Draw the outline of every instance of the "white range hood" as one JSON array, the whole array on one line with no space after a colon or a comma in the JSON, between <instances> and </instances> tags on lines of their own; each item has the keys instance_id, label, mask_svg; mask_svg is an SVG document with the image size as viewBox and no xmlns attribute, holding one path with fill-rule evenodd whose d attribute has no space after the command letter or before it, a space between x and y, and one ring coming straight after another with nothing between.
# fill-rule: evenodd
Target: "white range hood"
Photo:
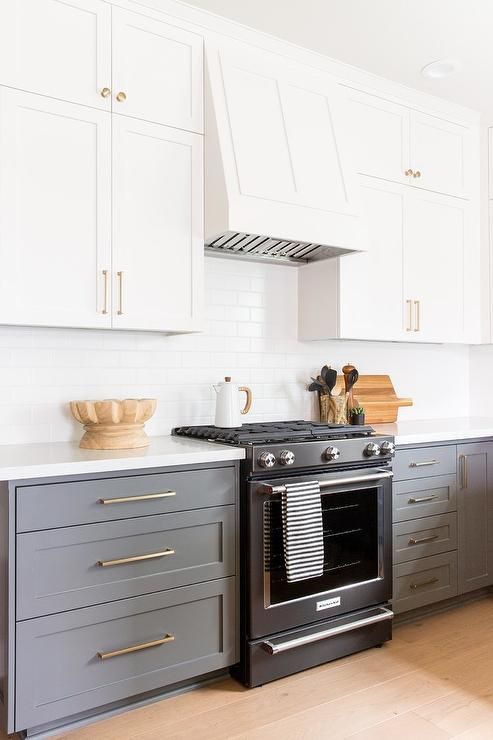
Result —
<instances>
[{"instance_id":1,"label":"white range hood","mask_svg":"<svg viewBox=\"0 0 493 740\"><path fill-rule=\"evenodd\" d=\"M344 123L344 103L337 84L330 76L279 55L246 44L218 37L207 41L206 154L206 202L205 241L207 253L298 264L362 250L362 242L354 199L354 177L350 163Z\"/></svg>"}]
</instances>

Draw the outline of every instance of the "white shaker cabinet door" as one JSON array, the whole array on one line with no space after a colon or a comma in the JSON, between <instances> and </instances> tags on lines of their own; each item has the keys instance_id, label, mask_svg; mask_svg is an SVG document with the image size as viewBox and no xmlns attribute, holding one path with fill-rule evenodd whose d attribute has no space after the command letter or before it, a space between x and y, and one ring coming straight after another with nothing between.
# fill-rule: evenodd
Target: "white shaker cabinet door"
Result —
<instances>
[{"instance_id":1,"label":"white shaker cabinet door","mask_svg":"<svg viewBox=\"0 0 493 740\"><path fill-rule=\"evenodd\" d=\"M111 129L110 114L98 110L6 88L0 88L0 264L0 324L90 327L110 327L109 288L111 245L111 217L110 208L111 186Z\"/></svg>"},{"instance_id":2,"label":"white shaker cabinet door","mask_svg":"<svg viewBox=\"0 0 493 740\"><path fill-rule=\"evenodd\" d=\"M99 0L0 0L0 83L25 90L107 110L111 110L111 5Z\"/></svg>"},{"instance_id":3,"label":"white shaker cabinet door","mask_svg":"<svg viewBox=\"0 0 493 740\"><path fill-rule=\"evenodd\" d=\"M203 179L202 136L118 115L113 115L113 252L114 286L113 327L120 328L173 332L178 331L192 331L200 329L203 265Z\"/></svg>"},{"instance_id":4,"label":"white shaker cabinet door","mask_svg":"<svg viewBox=\"0 0 493 740\"><path fill-rule=\"evenodd\" d=\"M113 110L118 113L199 133L203 132L203 40L201 36L151 18L113 7L112 15L113 81Z\"/></svg>"},{"instance_id":5,"label":"white shaker cabinet door","mask_svg":"<svg viewBox=\"0 0 493 740\"><path fill-rule=\"evenodd\" d=\"M340 334L341 338L391 341L405 341L413 338L406 331L402 297L403 293L403 222L405 195L404 187L368 178L361 178L361 218L368 235L368 251L340 258L339 263L340 293Z\"/></svg>"},{"instance_id":6,"label":"white shaker cabinet door","mask_svg":"<svg viewBox=\"0 0 493 740\"><path fill-rule=\"evenodd\" d=\"M472 133L469 128L435 116L411 110L410 139L411 159L414 176L410 179L414 186L441 193L461 197L471 197L473 188L471 181L473 175L475 159ZM477 146L479 150L479 140Z\"/></svg>"},{"instance_id":7,"label":"white shaker cabinet door","mask_svg":"<svg viewBox=\"0 0 493 740\"><path fill-rule=\"evenodd\" d=\"M464 338L464 259L469 230L469 215L467 202L431 193L413 191L407 195L404 222L404 296L409 312L409 322L415 341L448 342L461 342Z\"/></svg>"},{"instance_id":8,"label":"white shaker cabinet door","mask_svg":"<svg viewBox=\"0 0 493 740\"><path fill-rule=\"evenodd\" d=\"M349 113L347 125L351 137L355 170L361 174L405 184L409 183L411 176L406 174L410 169L409 132L409 108L367 93L343 86L348 103Z\"/></svg>"}]
</instances>

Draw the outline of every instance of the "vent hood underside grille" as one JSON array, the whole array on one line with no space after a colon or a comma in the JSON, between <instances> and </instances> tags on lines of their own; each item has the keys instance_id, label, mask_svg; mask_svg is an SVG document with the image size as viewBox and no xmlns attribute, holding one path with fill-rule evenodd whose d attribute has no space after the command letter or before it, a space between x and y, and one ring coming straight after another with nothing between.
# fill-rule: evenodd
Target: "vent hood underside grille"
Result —
<instances>
[{"instance_id":1,"label":"vent hood underside grille","mask_svg":"<svg viewBox=\"0 0 493 740\"><path fill-rule=\"evenodd\" d=\"M205 246L206 253L214 256L229 257L235 257L257 261L263 261L277 264L282 263L298 265L330 258L353 251L314 243L295 241L290 241L252 234L231 231L227 231L209 241Z\"/></svg>"}]
</instances>

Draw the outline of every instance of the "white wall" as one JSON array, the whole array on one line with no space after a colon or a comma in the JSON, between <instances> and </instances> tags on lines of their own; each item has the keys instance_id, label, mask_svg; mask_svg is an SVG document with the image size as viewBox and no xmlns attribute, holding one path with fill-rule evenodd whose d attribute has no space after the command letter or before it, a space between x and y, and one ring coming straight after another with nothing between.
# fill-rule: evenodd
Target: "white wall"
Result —
<instances>
[{"instance_id":1,"label":"white wall","mask_svg":"<svg viewBox=\"0 0 493 740\"><path fill-rule=\"evenodd\" d=\"M38 441L78 439L82 430L70 417L66 404L70 399L151 396L159 399L156 415L147 427L152 434L166 434L176 424L212 422L214 405L213 383L227 374L252 387L255 402L249 420L310 418L314 397L305 390L306 381L324 362L339 368L347 362L352 362L364 373L389 373L399 394L414 397L415 407L401 410L400 419L466 415L468 411L468 349L464 347L348 342L297 342L296 337L297 270L291 267L264 265L242 261L207 258L206 267L208 324L205 334L173 337L150 333L0 327L0 444Z\"/></svg>"}]
</instances>

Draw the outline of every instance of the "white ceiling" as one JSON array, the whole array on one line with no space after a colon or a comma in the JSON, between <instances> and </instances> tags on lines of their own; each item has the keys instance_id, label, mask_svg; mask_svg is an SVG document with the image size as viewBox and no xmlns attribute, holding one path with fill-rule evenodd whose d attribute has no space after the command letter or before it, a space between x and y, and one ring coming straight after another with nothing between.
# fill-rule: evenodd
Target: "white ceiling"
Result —
<instances>
[{"instance_id":1,"label":"white ceiling","mask_svg":"<svg viewBox=\"0 0 493 740\"><path fill-rule=\"evenodd\" d=\"M493 0L187 0L189 3L380 75L478 110L493 120ZM449 78L440 80L431 80L421 77L420 70L425 64L441 58L453 58L461 61L462 69Z\"/></svg>"}]
</instances>

